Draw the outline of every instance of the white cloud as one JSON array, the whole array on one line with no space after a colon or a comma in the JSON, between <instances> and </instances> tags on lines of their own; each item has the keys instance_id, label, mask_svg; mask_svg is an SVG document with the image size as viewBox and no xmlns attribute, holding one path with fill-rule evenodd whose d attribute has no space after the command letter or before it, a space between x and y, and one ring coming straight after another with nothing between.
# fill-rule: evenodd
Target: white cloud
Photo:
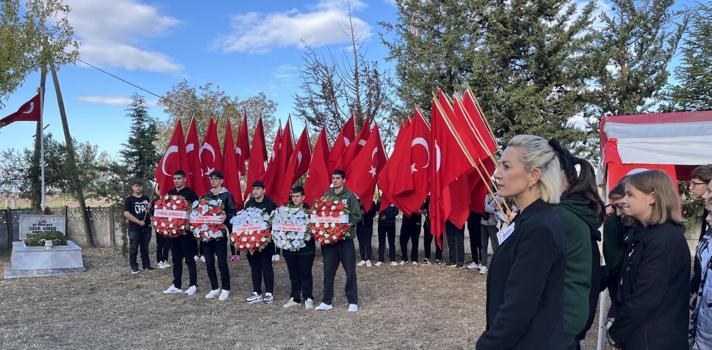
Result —
<instances>
[{"instance_id":1,"label":"white cloud","mask_svg":"<svg viewBox=\"0 0 712 350\"><path fill-rule=\"evenodd\" d=\"M280 80L289 80L299 76L300 71L298 66L294 65L287 64L283 64L275 68L274 73L274 77Z\"/></svg>"},{"instance_id":2,"label":"white cloud","mask_svg":"<svg viewBox=\"0 0 712 350\"><path fill-rule=\"evenodd\" d=\"M263 14L254 12L233 16L231 22L232 32L219 38L214 45L225 52L258 53L265 53L276 47L302 47L304 43L314 47L343 43L350 41L347 31L349 24L349 19L347 2L343 0L323 0L306 11L293 10ZM370 24L352 14L352 20L355 33L360 40L371 36L371 29ZM365 4L360 1L350 1L352 12L365 8Z\"/></svg>"},{"instance_id":3,"label":"white cloud","mask_svg":"<svg viewBox=\"0 0 712 350\"><path fill-rule=\"evenodd\" d=\"M98 104L113 106L130 106L132 99L127 97L121 96L79 96L75 98L80 101ZM152 107L157 105L157 100L146 100L146 106Z\"/></svg>"},{"instance_id":4,"label":"white cloud","mask_svg":"<svg viewBox=\"0 0 712 350\"><path fill-rule=\"evenodd\" d=\"M172 17L160 14L156 7L139 3L135 0L90 1L82 0L66 0L72 11L69 16L70 21L81 44L80 49L81 58L93 64L108 65L131 70L142 70L165 73L180 71L183 67L166 54L142 48L138 45L146 39L161 36L181 22Z\"/></svg>"}]
</instances>

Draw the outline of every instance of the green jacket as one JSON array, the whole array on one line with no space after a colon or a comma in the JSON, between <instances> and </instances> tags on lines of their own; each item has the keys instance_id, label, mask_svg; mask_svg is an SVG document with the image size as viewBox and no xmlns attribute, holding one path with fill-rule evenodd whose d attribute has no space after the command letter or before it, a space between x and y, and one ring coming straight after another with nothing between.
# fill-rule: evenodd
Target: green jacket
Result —
<instances>
[{"instance_id":1,"label":"green jacket","mask_svg":"<svg viewBox=\"0 0 712 350\"><path fill-rule=\"evenodd\" d=\"M601 223L589 207L587 200L567 199L562 198L561 202L554 207L562 222L565 230L566 246L566 265L564 279L564 338L567 346L573 343L576 336L582 332L586 325L589 314L589 298L591 287L591 265L592 261L591 242L591 232L598 229Z\"/></svg>"},{"instance_id":2,"label":"green jacket","mask_svg":"<svg viewBox=\"0 0 712 350\"><path fill-rule=\"evenodd\" d=\"M337 194L332 187L323 196L329 197L340 200L347 200L346 207L348 208L349 212L350 235L349 239L356 237L356 229L357 223L361 221L362 213L361 208L360 210L361 205L359 200L354 193L344 186L342 191Z\"/></svg>"},{"instance_id":3,"label":"green jacket","mask_svg":"<svg viewBox=\"0 0 712 350\"><path fill-rule=\"evenodd\" d=\"M620 217L616 215L607 215L604 220L603 233L603 254L606 265L609 271L617 272L622 264L625 247L624 239L628 230L621 221Z\"/></svg>"}]
</instances>

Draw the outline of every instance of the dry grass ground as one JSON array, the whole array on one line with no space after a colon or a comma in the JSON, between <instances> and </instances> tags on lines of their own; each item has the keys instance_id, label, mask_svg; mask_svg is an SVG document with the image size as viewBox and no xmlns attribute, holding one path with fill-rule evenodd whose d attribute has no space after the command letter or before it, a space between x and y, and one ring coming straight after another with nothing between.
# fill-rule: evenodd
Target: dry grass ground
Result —
<instances>
[{"instance_id":1,"label":"dry grass ground","mask_svg":"<svg viewBox=\"0 0 712 350\"><path fill-rule=\"evenodd\" d=\"M485 326L485 277L472 271L433 265L357 268L360 308L357 314L349 314L343 291L344 279L342 269L337 275L334 308L331 312L307 311L300 307L286 310L281 307L289 296L289 282L286 264L282 261L275 263L275 302L270 305L246 305L243 300L252 290L246 258L237 263L230 263L232 293L227 302L204 299L209 287L204 264L198 263L199 293L192 297L181 295L164 295L160 292L170 285L172 279L170 269L131 275L127 263L120 253L107 249L84 249L86 273L46 278L0 280L0 339L4 349L33 348L109 349L126 348L136 349L263 348L454 349L472 348ZM318 254L314 267L316 299L322 295L322 267ZM584 349L595 348L595 334L591 334Z\"/></svg>"}]
</instances>

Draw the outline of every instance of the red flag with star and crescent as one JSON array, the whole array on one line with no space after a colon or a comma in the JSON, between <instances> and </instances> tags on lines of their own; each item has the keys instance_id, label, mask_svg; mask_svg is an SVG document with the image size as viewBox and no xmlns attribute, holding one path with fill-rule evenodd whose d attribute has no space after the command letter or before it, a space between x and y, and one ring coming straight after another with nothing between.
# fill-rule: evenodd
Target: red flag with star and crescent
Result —
<instances>
[{"instance_id":1,"label":"red flag with star and crescent","mask_svg":"<svg viewBox=\"0 0 712 350\"><path fill-rule=\"evenodd\" d=\"M264 163L267 157L266 150L266 146L264 140L264 130L261 116L253 134L253 142L250 151L250 157L247 172L248 170L247 179L247 190L245 191L245 195L249 194L252 187L253 182L257 180L263 180L265 172Z\"/></svg>"},{"instance_id":2,"label":"red flag with star and crescent","mask_svg":"<svg viewBox=\"0 0 712 350\"><path fill-rule=\"evenodd\" d=\"M185 149L185 145L182 127L182 123L178 119L174 132L168 145L156 168L154 175L159 187L160 194L165 194L171 189L175 187L172 180L173 175L175 171L187 169L188 165Z\"/></svg>"},{"instance_id":3,"label":"red flag with star and crescent","mask_svg":"<svg viewBox=\"0 0 712 350\"><path fill-rule=\"evenodd\" d=\"M239 210L244 206L240 181L240 174L238 169L237 158L233 141L232 127L229 118L226 118L224 141L223 162L222 167L224 170L224 179L223 186L233 195L235 208Z\"/></svg>"},{"instance_id":4,"label":"red flag with star and crescent","mask_svg":"<svg viewBox=\"0 0 712 350\"><path fill-rule=\"evenodd\" d=\"M429 192L430 186L430 167L433 163L433 153L430 147L431 132L430 127L419 110L416 110L410 127L410 131L403 140L403 146L405 153L401 162L394 164L394 170L396 170L389 178L391 182L396 184L393 187L393 198L397 207L409 215L418 212L422 206ZM404 174L398 169L410 169L409 173ZM410 183L409 188L401 185L403 183Z\"/></svg>"},{"instance_id":5,"label":"red flag with star and crescent","mask_svg":"<svg viewBox=\"0 0 712 350\"><path fill-rule=\"evenodd\" d=\"M368 140L362 149L352 161L347 173L347 187L360 198L365 210L369 211L373 203L373 197L378 174L386 164L387 160L382 142L380 136L378 125L375 125L371 131Z\"/></svg>"},{"instance_id":6,"label":"red flag with star and crescent","mask_svg":"<svg viewBox=\"0 0 712 350\"><path fill-rule=\"evenodd\" d=\"M304 187L305 187L305 201L310 204L315 200L319 198L328 190L330 182L330 172L328 168L328 162L329 148L326 136L325 128L322 129L315 145L313 154L310 162Z\"/></svg>"},{"instance_id":7,"label":"red flag with star and crescent","mask_svg":"<svg viewBox=\"0 0 712 350\"><path fill-rule=\"evenodd\" d=\"M41 117L41 102L40 95L38 94L32 98L21 106L17 111L1 119L0 120L0 128L17 121L34 121L39 122Z\"/></svg>"},{"instance_id":8,"label":"red flag with star and crescent","mask_svg":"<svg viewBox=\"0 0 712 350\"><path fill-rule=\"evenodd\" d=\"M200 145L197 134L197 128L195 119L191 117L191 120L185 142L186 155L188 163L188 168L183 170L186 172L187 178L186 186L190 188L197 193L204 194L210 189L209 184L203 176L202 172L202 168L198 154Z\"/></svg>"},{"instance_id":9,"label":"red flag with star and crescent","mask_svg":"<svg viewBox=\"0 0 712 350\"><path fill-rule=\"evenodd\" d=\"M247 116L245 110L242 121L238 134L235 147L235 151L237 156L237 166L239 171L241 175L245 175L245 163L250 157L249 139L248 132Z\"/></svg>"}]
</instances>

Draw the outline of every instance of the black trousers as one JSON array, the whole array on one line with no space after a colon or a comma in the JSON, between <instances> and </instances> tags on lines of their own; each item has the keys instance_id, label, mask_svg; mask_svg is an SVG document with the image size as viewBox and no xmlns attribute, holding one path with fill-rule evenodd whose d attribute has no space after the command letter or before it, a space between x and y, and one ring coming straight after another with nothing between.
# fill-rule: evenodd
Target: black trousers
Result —
<instances>
[{"instance_id":1,"label":"black trousers","mask_svg":"<svg viewBox=\"0 0 712 350\"><path fill-rule=\"evenodd\" d=\"M486 251L483 254L482 249L481 240L481 225L480 221L482 217L482 215L478 213L470 212L467 222L467 226L469 234L469 240L471 251L472 261L479 264L481 261L482 255L487 254Z\"/></svg>"},{"instance_id":2,"label":"black trousers","mask_svg":"<svg viewBox=\"0 0 712 350\"><path fill-rule=\"evenodd\" d=\"M414 262L418 262L418 251L420 232L421 225L418 223L409 222L406 224L404 220L404 223L401 227L399 240L401 249L402 260L406 262L408 261L408 245L409 241L412 242L410 260Z\"/></svg>"},{"instance_id":3,"label":"black trousers","mask_svg":"<svg viewBox=\"0 0 712 350\"><path fill-rule=\"evenodd\" d=\"M481 225L481 244L482 250L481 261L483 265L488 266L488 242L491 242L492 246L493 253L498 249L499 243L497 236L498 228L494 226Z\"/></svg>"},{"instance_id":4,"label":"black trousers","mask_svg":"<svg viewBox=\"0 0 712 350\"><path fill-rule=\"evenodd\" d=\"M170 245L170 239L157 232L156 233L156 241L157 245L156 256L156 260L159 262L163 261L167 262L169 253Z\"/></svg>"},{"instance_id":5,"label":"black trousers","mask_svg":"<svg viewBox=\"0 0 712 350\"><path fill-rule=\"evenodd\" d=\"M371 260L372 256L372 244L373 226L366 228L366 227L357 229L357 234L359 247L360 259L365 261L366 260Z\"/></svg>"},{"instance_id":6,"label":"black trousers","mask_svg":"<svg viewBox=\"0 0 712 350\"><path fill-rule=\"evenodd\" d=\"M390 261L396 261L395 236L395 226L384 226L378 225L379 257L379 261L384 263L385 259L384 257L385 251L385 247L386 237L388 238L389 258Z\"/></svg>"},{"instance_id":7,"label":"black trousers","mask_svg":"<svg viewBox=\"0 0 712 350\"><path fill-rule=\"evenodd\" d=\"M339 264L343 265L346 275L345 293L349 304L358 304L357 280L355 254L355 247L352 239L345 239L333 244L323 246L323 252L325 261L324 270L324 289L322 302L331 306L333 300L334 288L334 283L335 277Z\"/></svg>"},{"instance_id":8,"label":"black trousers","mask_svg":"<svg viewBox=\"0 0 712 350\"><path fill-rule=\"evenodd\" d=\"M449 264L456 264L459 266L464 266L464 257L465 253L464 246L464 228L458 228L448 220L445 227L447 236L449 252L449 256L448 258Z\"/></svg>"},{"instance_id":9,"label":"black trousers","mask_svg":"<svg viewBox=\"0 0 712 350\"><path fill-rule=\"evenodd\" d=\"M150 227L145 227L135 230L130 229L128 233L129 237L129 262L132 270L138 270L137 257L139 249L143 268L150 267L149 252L149 244L151 237Z\"/></svg>"},{"instance_id":10,"label":"black trousers","mask_svg":"<svg viewBox=\"0 0 712 350\"><path fill-rule=\"evenodd\" d=\"M171 245L173 265L173 285L177 288L182 289L182 265L184 260L188 268L189 276L189 286L197 286L197 280L196 263L193 257L196 249L196 240L192 234L189 232L186 234L170 239Z\"/></svg>"},{"instance_id":11,"label":"black trousers","mask_svg":"<svg viewBox=\"0 0 712 350\"><path fill-rule=\"evenodd\" d=\"M247 255L251 270L251 274L253 285L253 292L260 294L262 294L262 281L264 278L266 293L273 293L274 287L274 273L272 265L272 257L275 252L275 248L274 243L271 242L264 250Z\"/></svg>"},{"instance_id":12,"label":"black trousers","mask_svg":"<svg viewBox=\"0 0 712 350\"><path fill-rule=\"evenodd\" d=\"M431 259L431 254L432 244L434 237L430 231L429 225L425 225L424 230L424 250L425 258ZM439 246L436 241L435 248L435 260L442 260L442 242L443 240L441 235L439 241Z\"/></svg>"},{"instance_id":13,"label":"black trousers","mask_svg":"<svg viewBox=\"0 0 712 350\"><path fill-rule=\"evenodd\" d=\"M217 257L217 264L220 271L221 282L220 285L222 290L230 290L230 278L227 260L227 252L228 238L222 237L211 241L205 242L200 242L205 260L207 273L213 291L219 288L215 266Z\"/></svg>"},{"instance_id":14,"label":"black trousers","mask_svg":"<svg viewBox=\"0 0 712 350\"><path fill-rule=\"evenodd\" d=\"M291 291L290 295L296 303L300 303L302 299L313 299L313 280L312 269L315 257L315 254L298 254L284 250L283 254L288 268L291 285Z\"/></svg>"}]
</instances>

